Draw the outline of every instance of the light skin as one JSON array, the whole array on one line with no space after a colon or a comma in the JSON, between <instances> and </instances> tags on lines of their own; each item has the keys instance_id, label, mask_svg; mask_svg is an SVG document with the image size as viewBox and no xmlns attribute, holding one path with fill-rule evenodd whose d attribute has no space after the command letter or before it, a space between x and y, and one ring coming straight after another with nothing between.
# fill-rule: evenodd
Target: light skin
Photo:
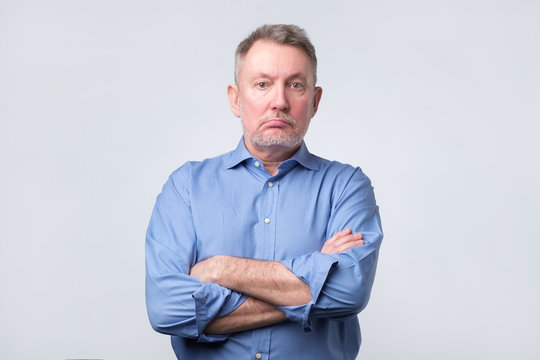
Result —
<instances>
[{"instance_id":1,"label":"light skin","mask_svg":"<svg viewBox=\"0 0 540 360\"><path fill-rule=\"evenodd\" d=\"M279 164L293 156L298 149L311 119L315 115L323 90L314 84L313 66L308 56L299 48L287 45L281 45L268 41L258 40L251 48L242 60L237 75L237 83L228 86L227 91L231 108L234 114L241 119L244 130L244 143L248 151L263 162L264 168L272 175L277 175ZM203 282L213 282L232 290L248 295L248 299L236 309L226 316L214 319L205 329L206 334L221 334L248 330L278 323L287 320L286 315L276 306L289 306L306 304L312 300L309 286L279 262L248 259L222 255L216 255L198 263L190 270L190 275ZM325 242L320 252L327 254L343 252L355 246L363 245L362 233L353 234L349 228L337 233Z\"/></svg>"},{"instance_id":2,"label":"light skin","mask_svg":"<svg viewBox=\"0 0 540 360\"><path fill-rule=\"evenodd\" d=\"M266 170L273 175L277 174L278 165L289 158L296 152L313 116L317 111L322 94L322 88L315 86L314 80L313 66L308 56L299 48L267 41L261 40L255 42L241 62L241 66L237 74L237 83L228 86L227 91L232 112L241 119L244 132L244 142L248 151L257 158L261 159ZM297 136L299 140L296 144L279 144L268 146L262 146L252 141L256 134L263 138L276 137ZM286 116L294 119L296 127L286 121Z\"/></svg>"},{"instance_id":3,"label":"light skin","mask_svg":"<svg viewBox=\"0 0 540 360\"><path fill-rule=\"evenodd\" d=\"M206 334L221 334L252 329L270 325L286 320L285 314L275 306L288 306L301 305L311 301L311 294L308 286L282 264L275 261L265 261L220 255L216 255L198 263L190 270L190 275L203 282L213 282L230 289L246 294L250 297L242 305L226 316L213 320L205 329ZM321 250L324 254L341 253L353 247L365 244L360 233L352 233L350 228L337 233L325 242Z\"/></svg>"}]
</instances>

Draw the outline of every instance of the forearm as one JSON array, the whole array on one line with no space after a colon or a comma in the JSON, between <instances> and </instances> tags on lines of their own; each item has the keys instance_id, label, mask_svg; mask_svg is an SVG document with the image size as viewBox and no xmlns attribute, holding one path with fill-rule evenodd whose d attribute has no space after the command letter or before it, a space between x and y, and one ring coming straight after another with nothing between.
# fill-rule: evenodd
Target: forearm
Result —
<instances>
[{"instance_id":1,"label":"forearm","mask_svg":"<svg viewBox=\"0 0 540 360\"><path fill-rule=\"evenodd\" d=\"M257 299L249 297L236 309L224 317L216 318L205 328L204 332L209 335L233 333L258 328L275 324L283 321L287 319L284 313L273 305Z\"/></svg>"},{"instance_id":2,"label":"forearm","mask_svg":"<svg viewBox=\"0 0 540 360\"><path fill-rule=\"evenodd\" d=\"M273 261L265 261L218 255L208 259L194 266L191 271L191 275L204 282L214 282L229 289L245 294L271 304L278 306L302 305L311 301L311 296L309 286L301 280L281 263Z\"/></svg>"}]
</instances>

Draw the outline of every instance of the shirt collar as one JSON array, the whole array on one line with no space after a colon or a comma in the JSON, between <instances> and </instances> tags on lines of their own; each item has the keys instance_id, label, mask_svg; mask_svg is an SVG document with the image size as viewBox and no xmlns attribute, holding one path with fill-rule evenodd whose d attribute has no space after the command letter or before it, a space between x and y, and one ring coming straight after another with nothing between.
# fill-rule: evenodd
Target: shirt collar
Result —
<instances>
[{"instance_id":1,"label":"shirt collar","mask_svg":"<svg viewBox=\"0 0 540 360\"><path fill-rule=\"evenodd\" d=\"M227 158L224 161L226 169L230 169L236 166L246 160L253 157L246 148L242 137L239 142L237 148L229 153Z\"/></svg>"},{"instance_id":2,"label":"shirt collar","mask_svg":"<svg viewBox=\"0 0 540 360\"><path fill-rule=\"evenodd\" d=\"M303 140L300 147L293 157L283 162L280 167L288 165L289 166L293 163L298 163L304 167L311 170L319 170L319 166L317 161L317 157L310 153L304 141ZM224 164L226 169L230 169L234 167L248 159L254 158L252 154L247 150L245 146L243 136L240 140L236 149L229 153L229 157L224 160Z\"/></svg>"}]
</instances>

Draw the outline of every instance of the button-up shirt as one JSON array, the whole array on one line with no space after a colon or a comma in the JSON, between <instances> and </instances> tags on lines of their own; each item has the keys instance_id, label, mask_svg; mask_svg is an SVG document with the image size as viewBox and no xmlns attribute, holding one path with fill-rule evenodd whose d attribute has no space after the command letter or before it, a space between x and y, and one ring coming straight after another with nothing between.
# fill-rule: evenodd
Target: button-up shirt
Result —
<instances>
[{"instance_id":1,"label":"button-up shirt","mask_svg":"<svg viewBox=\"0 0 540 360\"><path fill-rule=\"evenodd\" d=\"M156 202L147 232L146 247L146 299L150 322L155 330L171 335L174 350L179 359L355 359L361 342L360 330L357 315L367 304L373 283L382 233L378 209L370 181L359 168L326 160L311 154L303 143L294 156L279 165L277 175L272 176L265 170L261 160L251 156L241 140L236 150L212 159L184 164L170 176ZM225 255L263 260L279 261L310 287L312 302L299 306L279 306L289 320L274 325L247 331L222 335L206 335L203 330L214 318L225 316L242 304L247 296L210 282L203 283L189 275L190 268L198 262L214 255ZM336 233L347 228L363 234L364 244L336 254L324 254L320 252L324 242Z\"/></svg>"}]
</instances>

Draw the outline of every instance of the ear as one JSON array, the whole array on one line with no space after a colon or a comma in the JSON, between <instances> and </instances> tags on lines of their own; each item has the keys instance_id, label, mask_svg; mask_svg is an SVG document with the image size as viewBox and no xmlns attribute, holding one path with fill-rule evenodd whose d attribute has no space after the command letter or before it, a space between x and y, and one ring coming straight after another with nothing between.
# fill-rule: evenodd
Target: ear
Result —
<instances>
[{"instance_id":1,"label":"ear","mask_svg":"<svg viewBox=\"0 0 540 360\"><path fill-rule=\"evenodd\" d=\"M227 88L227 94L229 99L230 107L233 113L236 117L240 117L241 113L240 111L239 96L239 90L237 85L235 84L229 84Z\"/></svg>"},{"instance_id":2,"label":"ear","mask_svg":"<svg viewBox=\"0 0 540 360\"><path fill-rule=\"evenodd\" d=\"M321 99L323 90L322 89L321 87L317 86L316 88L315 86L315 91L313 105L312 113L312 117L315 115L318 109L319 103Z\"/></svg>"}]
</instances>

